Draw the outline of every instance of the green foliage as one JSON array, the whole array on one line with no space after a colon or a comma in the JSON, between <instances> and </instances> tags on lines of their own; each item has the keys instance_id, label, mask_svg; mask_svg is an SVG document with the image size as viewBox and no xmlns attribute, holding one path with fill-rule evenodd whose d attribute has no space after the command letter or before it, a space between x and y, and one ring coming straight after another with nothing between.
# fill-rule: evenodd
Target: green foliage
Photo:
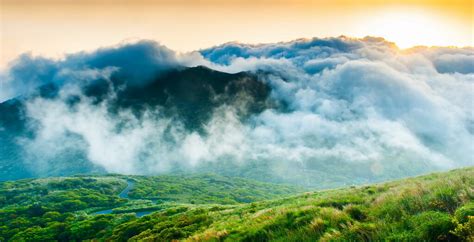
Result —
<instances>
[{"instance_id":1,"label":"green foliage","mask_svg":"<svg viewBox=\"0 0 474 242\"><path fill-rule=\"evenodd\" d=\"M159 240L162 241L168 241L176 239L185 238L191 235L195 232L210 225L212 223L212 219L207 213L207 211L199 209L193 211L182 215L178 215L174 214L174 216L164 215L164 214L151 218L152 223L147 223L143 226L148 226L144 232L132 237L131 239L137 241L141 241L145 239ZM112 237L112 239L116 239L119 240L123 238L119 237ZM113 231L117 234L117 231Z\"/></svg>"},{"instance_id":2,"label":"green foliage","mask_svg":"<svg viewBox=\"0 0 474 242\"><path fill-rule=\"evenodd\" d=\"M453 187L441 187L435 191L434 195L430 204L433 208L441 211L445 211L451 213L453 213L456 208L457 207L458 207L460 202L457 193L456 189Z\"/></svg>"},{"instance_id":3,"label":"green foliage","mask_svg":"<svg viewBox=\"0 0 474 242\"><path fill-rule=\"evenodd\" d=\"M454 219L453 220L456 225L456 227L451 233L462 240L463 241L474 241L474 203L472 202L471 202L461 207L456 210Z\"/></svg>"},{"instance_id":4,"label":"green foliage","mask_svg":"<svg viewBox=\"0 0 474 242\"><path fill-rule=\"evenodd\" d=\"M441 212L435 211L427 211L421 213L414 216L410 219L410 228L412 228L414 240L422 241L448 240L450 236L450 232L455 226L449 214Z\"/></svg>"},{"instance_id":5,"label":"green foliage","mask_svg":"<svg viewBox=\"0 0 474 242\"><path fill-rule=\"evenodd\" d=\"M352 219L360 221L364 220L367 216L365 210L362 206L354 205L350 204L344 208L344 212L348 214Z\"/></svg>"},{"instance_id":6,"label":"green foliage","mask_svg":"<svg viewBox=\"0 0 474 242\"><path fill-rule=\"evenodd\" d=\"M455 218L458 222L463 223L467 222L469 218L474 216L474 202L470 202L459 208L455 211Z\"/></svg>"},{"instance_id":7,"label":"green foliage","mask_svg":"<svg viewBox=\"0 0 474 242\"><path fill-rule=\"evenodd\" d=\"M115 236L114 238L129 238L155 226L150 221L133 223L137 218L129 213L144 211L149 212L163 210L164 218L185 212L190 208L186 205L207 203L224 204L236 204L261 200L278 197L296 192L297 188L286 186L269 184L237 178L225 177L213 175L203 175L186 177L182 176L165 176L153 177L108 175L95 177L85 176L62 178L32 179L0 183L0 241L6 240L27 241L78 240ZM159 235L170 239L191 234L182 232L185 226L191 232L198 221L208 221L192 216L178 221L178 227L172 226ZM128 195L131 199L122 198L117 195L127 187L127 180L133 180L133 186ZM93 215L94 211L104 210L112 208L113 214L103 215ZM118 228L123 228L124 224L130 225L124 231L116 232L119 236L112 233ZM145 198L153 198L156 202Z\"/></svg>"},{"instance_id":8,"label":"green foliage","mask_svg":"<svg viewBox=\"0 0 474 242\"><path fill-rule=\"evenodd\" d=\"M73 222L82 220L74 214L79 210L91 207L103 207L116 206L126 202L115 195L127 184L121 179L105 177L91 178L78 178L58 178L29 180L23 180L12 182L4 182L0 184L0 201L2 201L0 212L0 227L5 229L0 229L0 237L10 240L17 241L38 241L67 240L71 238L75 238L70 227ZM85 235L95 230L89 229L83 234ZM94 236L94 232L92 234L88 236Z\"/></svg>"},{"instance_id":9,"label":"green foliage","mask_svg":"<svg viewBox=\"0 0 474 242\"><path fill-rule=\"evenodd\" d=\"M101 236L109 226L114 218L114 216L110 215L98 215L90 219L76 222L72 224L69 228L70 233L68 238L74 240L79 240L92 239Z\"/></svg>"},{"instance_id":10,"label":"green foliage","mask_svg":"<svg viewBox=\"0 0 474 242\"><path fill-rule=\"evenodd\" d=\"M412 178L383 184L307 193L281 198L296 190L286 186L273 185L241 179L210 175L141 177L137 176L116 176L60 178L29 180L1 183L0 188L1 206L0 213L0 241L64 241L87 240L112 241L169 241L174 240L199 241L385 241L474 241L474 192L474 167L444 173ZM129 194L129 200L117 196L126 186L126 180L134 180L134 185ZM96 215L91 212L111 208L112 214ZM132 213L139 211L154 211L147 216L137 217Z\"/></svg>"},{"instance_id":11,"label":"green foliage","mask_svg":"<svg viewBox=\"0 0 474 242\"><path fill-rule=\"evenodd\" d=\"M164 202L190 203L199 204L211 203L224 204L231 204L248 203L277 197L292 194L302 190L298 188L291 186L278 185L254 181L246 179L207 174L205 175L197 175L185 176L186 175L175 176L135 177L138 182L128 196L132 198L138 198L155 199Z\"/></svg>"}]
</instances>

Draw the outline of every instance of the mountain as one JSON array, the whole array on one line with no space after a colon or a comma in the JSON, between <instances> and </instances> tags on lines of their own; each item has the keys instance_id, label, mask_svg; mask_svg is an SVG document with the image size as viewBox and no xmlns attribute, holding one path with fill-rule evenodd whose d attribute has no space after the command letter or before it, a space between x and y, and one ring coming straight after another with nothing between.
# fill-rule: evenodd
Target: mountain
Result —
<instances>
[{"instance_id":1,"label":"mountain","mask_svg":"<svg viewBox=\"0 0 474 242\"><path fill-rule=\"evenodd\" d=\"M141 41L100 48L94 51L71 53L59 59L24 54L0 74L3 81L0 100L11 99L0 104L0 180L92 173L99 174L113 173L141 175L214 173L276 183L283 183L322 189L384 181L473 165L473 151L472 79L474 71L469 65L459 65L472 59L472 48L419 47L405 51L383 38L369 37L360 39L341 36L334 38L315 38L257 45L233 42L190 53L177 53L153 41Z\"/></svg>"},{"instance_id":2,"label":"mountain","mask_svg":"<svg viewBox=\"0 0 474 242\"><path fill-rule=\"evenodd\" d=\"M192 241L367 241L473 241L474 208L472 188L474 184L474 167L384 183L302 193L300 188L269 184L240 178L226 177L211 174L188 176L159 176L89 175L0 182L0 241L69 241L73 240L150 241L169 241L173 240Z\"/></svg>"},{"instance_id":3,"label":"mountain","mask_svg":"<svg viewBox=\"0 0 474 242\"><path fill-rule=\"evenodd\" d=\"M95 77L89 80L79 79L61 83L51 82L38 87L37 91L0 103L0 180L10 180L33 177L61 176L82 173L112 173L152 175L157 174L200 174L209 172L229 176L236 176L268 182L292 184L308 187L327 188L393 179L439 169L422 160L415 162L398 154L398 162L352 162L334 157L298 158L311 150L307 145L323 148L330 144L319 136L296 134L294 142L286 129L305 129L299 124L294 124L293 118L279 120L275 123L261 123L268 117L298 114L283 100L273 98L268 79L274 75L270 72L242 72L230 74L199 66L191 68L179 67L161 72L146 80L134 81L121 75L112 75L108 77ZM282 140L277 140L277 134L267 134L269 128L288 136ZM246 142L262 139L260 143L254 144ZM314 120L308 120L304 125L313 125ZM277 152L291 152L280 156ZM311 130L319 130L317 125Z\"/></svg>"},{"instance_id":4,"label":"mountain","mask_svg":"<svg viewBox=\"0 0 474 242\"><path fill-rule=\"evenodd\" d=\"M91 172L106 172L103 168L92 163L84 152L72 149L53 157L41 157L45 150L40 150L32 157L25 155L28 148L24 148L24 143L35 137L35 128L38 124L27 115L27 105L37 99L56 101L59 99L71 108L73 108L84 99L91 100L91 106L96 107L106 103L109 115L117 115L122 109L131 110L137 118L141 118L149 110L159 110L161 118L166 118L183 125L187 132L204 132L203 127L205 123L209 121L215 109L224 105L233 106L238 112L238 116L243 120L250 115L261 112L272 105L268 99L270 91L269 87L259 81L257 76L249 73L241 73L231 74L215 71L205 67L198 66L193 68L178 68L169 70L143 83L131 83L118 76L110 79L96 79L89 82L77 83L71 83L80 87L80 92L69 94L61 99L65 84L48 83L38 88L37 92L0 103L0 176L0 180L9 180L30 177L68 175ZM41 164L35 160L41 160L48 165L47 169L38 169Z\"/></svg>"}]
</instances>

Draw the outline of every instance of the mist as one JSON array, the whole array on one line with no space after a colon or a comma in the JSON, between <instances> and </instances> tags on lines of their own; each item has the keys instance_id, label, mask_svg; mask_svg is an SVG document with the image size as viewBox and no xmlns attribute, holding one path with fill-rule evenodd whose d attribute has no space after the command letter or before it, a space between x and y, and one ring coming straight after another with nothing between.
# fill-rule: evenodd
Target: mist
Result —
<instances>
[{"instance_id":1,"label":"mist","mask_svg":"<svg viewBox=\"0 0 474 242\"><path fill-rule=\"evenodd\" d=\"M90 163L111 173L134 174L152 174L182 171L210 170L219 172L222 166L238 167L257 179L270 180L247 171L256 165L255 174L262 170L283 181L316 187L320 181L329 179L333 182L343 175L343 182L363 183L470 165L474 165L474 48L418 47L402 51L385 39L369 37L362 39L339 37L323 39L302 39L288 42L253 45L230 43L190 53L176 53L152 41L145 41L100 49L95 52L71 54L58 61L24 54L13 62L2 76L5 81L0 96L3 101L22 95L34 97L25 99L25 114L31 136L16 137L29 166L39 173L46 173L57 157L75 153L82 154ZM266 110L251 112L246 106L254 100L245 95L235 97L232 101L208 110L210 117L196 129L189 129L179 116L159 105L144 105L138 113L131 107L121 107L116 111L117 92L130 86L143 85L169 70L200 66L227 73L248 72L271 89ZM109 83L109 92L101 99L85 94L82 87L98 80ZM58 87L58 94L50 98L34 94L38 88L49 83ZM119 85L114 86L114 80L123 80Z\"/></svg>"}]
</instances>

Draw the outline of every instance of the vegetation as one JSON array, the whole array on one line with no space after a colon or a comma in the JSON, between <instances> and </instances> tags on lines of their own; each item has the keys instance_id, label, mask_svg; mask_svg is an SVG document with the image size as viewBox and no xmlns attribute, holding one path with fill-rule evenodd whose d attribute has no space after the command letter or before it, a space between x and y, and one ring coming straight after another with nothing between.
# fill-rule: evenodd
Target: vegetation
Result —
<instances>
[{"instance_id":1,"label":"vegetation","mask_svg":"<svg viewBox=\"0 0 474 242\"><path fill-rule=\"evenodd\" d=\"M155 199L159 201L172 201L182 203L188 203L201 204L206 203L229 204L247 203L255 201L274 198L279 195L288 195L297 191L295 187L291 186L276 185L255 181L249 182L249 179L235 178L229 179L229 177L213 175L191 175L169 176L141 177L129 194L130 198L142 198Z\"/></svg>"},{"instance_id":2,"label":"vegetation","mask_svg":"<svg viewBox=\"0 0 474 242\"><path fill-rule=\"evenodd\" d=\"M224 177L211 174L207 175L196 175L188 177L178 176L161 176L153 177L113 175L105 176L85 176L37 179L30 179L4 182L0 183L0 241L10 240L15 241L34 241L57 240L65 241L97 238L109 236L115 226L136 219L135 212L150 212L158 210L175 209L187 204L237 204L251 202L293 194L301 190L292 186L275 185L237 178ZM111 211L111 214L96 215L96 211ZM130 189L129 194L119 195Z\"/></svg>"},{"instance_id":3,"label":"vegetation","mask_svg":"<svg viewBox=\"0 0 474 242\"><path fill-rule=\"evenodd\" d=\"M2 183L0 189L1 208L0 213L0 241L86 240L90 239L120 241L167 241L171 240L206 241L240 240L245 241L377 241L381 240L396 241L474 241L474 168L462 169L380 184L304 193L290 196L291 187L266 184L247 180L207 175L188 177L161 176L155 177L118 176L41 179ZM127 185L125 180L133 180L135 184L126 200L117 196ZM114 207L114 213L102 215L93 214L93 207ZM138 217L128 211L144 211L151 208L156 211L146 216Z\"/></svg>"}]
</instances>

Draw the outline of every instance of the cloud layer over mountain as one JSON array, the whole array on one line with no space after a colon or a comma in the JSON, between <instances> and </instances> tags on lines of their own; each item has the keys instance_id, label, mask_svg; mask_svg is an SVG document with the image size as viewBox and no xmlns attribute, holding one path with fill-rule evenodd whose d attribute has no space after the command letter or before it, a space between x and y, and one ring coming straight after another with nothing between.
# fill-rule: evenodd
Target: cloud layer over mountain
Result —
<instances>
[{"instance_id":1,"label":"cloud layer over mountain","mask_svg":"<svg viewBox=\"0 0 474 242\"><path fill-rule=\"evenodd\" d=\"M81 85L85 82L108 76L113 72L118 76L127 80L127 82L137 84L148 81L156 75L165 70L178 66L177 56L173 51L152 41L141 41L134 44L130 44L107 48L101 48L94 52L83 52L67 55L62 60L53 60L37 56L33 56L27 53L20 56L10 64L9 68L5 72L0 74L2 78L2 88L0 91L0 102L4 101L13 97L35 91L40 86L49 83L54 83L62 85L66 82L74 82Z\"/></svg>"},{"instance_id":2,"label":"cloud layer over mountain","mask_svg":"<svg viewBox=\"0 0 474 242\"><path fill-rule=\"evenodd\" d=\"M32 137L18 139L33 163L38 162L45 168L59 154L76 150L85 154L88 160L110 172L145 174L170 171L173 167L180 166L192 169L201 166L211 166L230 161L238 165L265 163L272 172L293 181L302 177L287 177L300 173L310 176L340 172L361 182L393 177L474 164L474 48L420 47L401 51L395 45L380 38L355 39L339 37L324 39L304 39L281 43L252 45L229 43L192 53L178 54L153 42L141 42L67 56L62 60L52 60L26 55L20 57L2 76L7 81L0 96L4 99L30 92L39 86L52 82L58 84L61 90L56 98L37 98L27 101L25 115L31 121ZM269 100L272 105L262 112L251 113L242 118L242 107L252 101L244 96L212 110L212 116L198 131L187 129L179 119L163 114L163 107L147 105L139 115L125 107L111 114L110 109L116 101L115 90L99 103L94 97L85 96L79 86L100 79L109 80L116 79L125 80L123 87L145 83L170 69L203 65L215 70L231 73L246 72L254 73L271 90ZM72 96L81 98L73 105L69 102Z\"/></svg>"}]
</instances>

